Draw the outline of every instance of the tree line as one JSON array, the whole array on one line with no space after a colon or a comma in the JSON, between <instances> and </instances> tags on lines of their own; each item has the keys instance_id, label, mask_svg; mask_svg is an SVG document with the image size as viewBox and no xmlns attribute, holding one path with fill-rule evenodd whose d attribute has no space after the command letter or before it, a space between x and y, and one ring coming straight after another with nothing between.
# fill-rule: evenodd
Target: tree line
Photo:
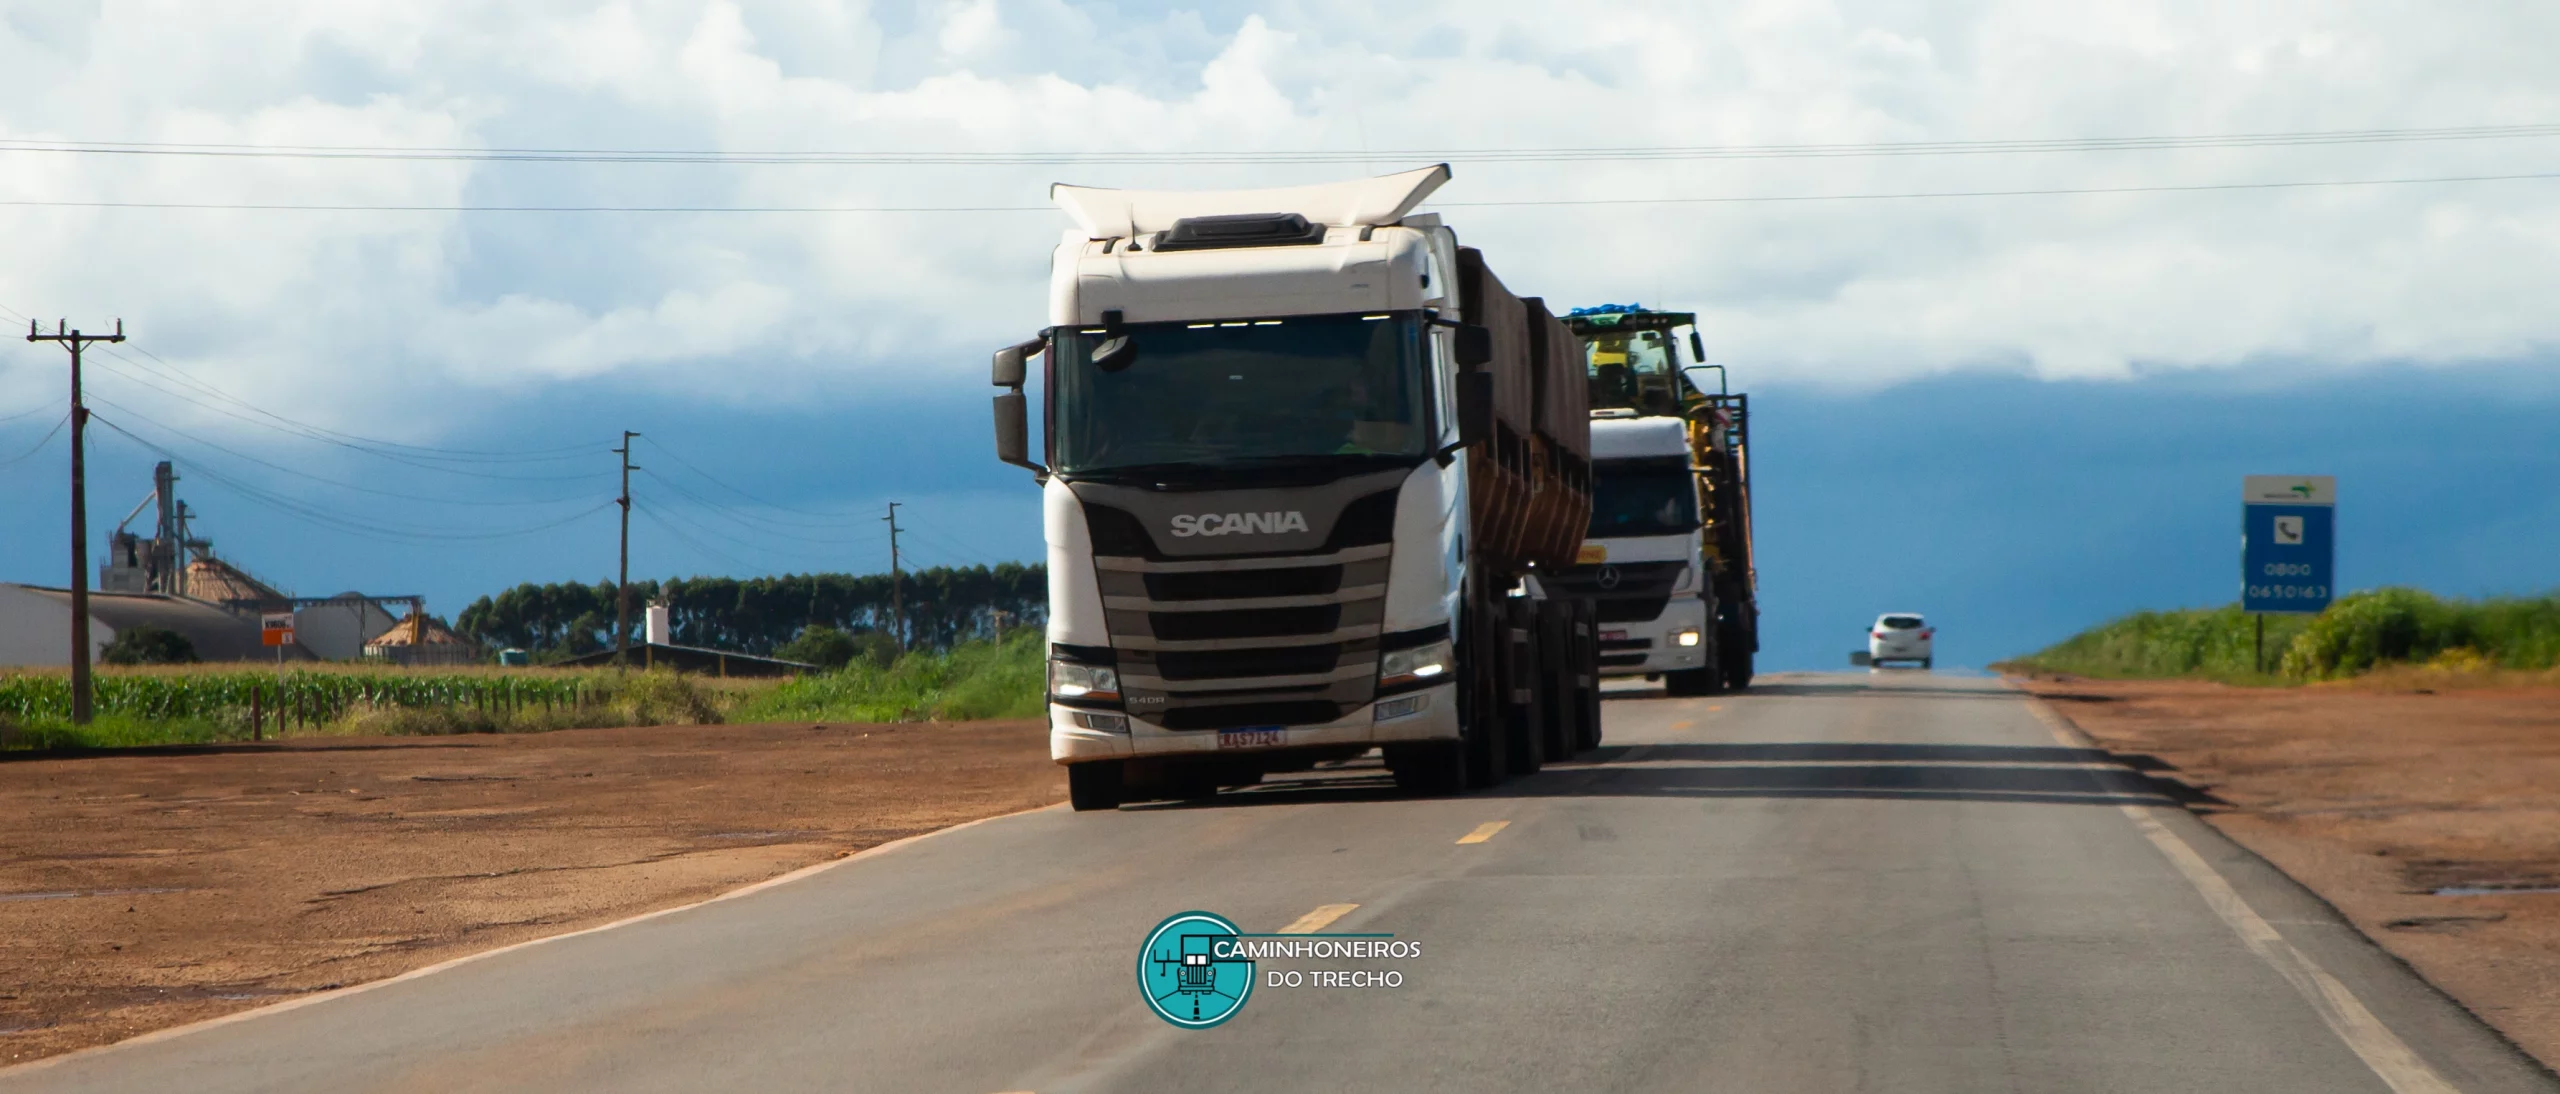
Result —
<instances>
[{"instance_id":1,"label":"tree line","mask_svg":"<svg viewBox=\"0 0 2560 1094\"><path fill-rule=\"evenodd\" d=\"M643 608L654 603L669 607L673 643L771 656L815 625L857 635L903 636L908 648L944 648L1009 627L1045 622L1046 566L1005 563L994 566L940 567L902 574L903 613L894 613L891 575L826 573L753 578L699 577L631 583L631 625L634 643L643 638ZM615 583L528 583L476 600L457 617L455 630L492 648L522 648L538 656L572 656L612 646L616 621Z\"/></svg>"}]
</instances>

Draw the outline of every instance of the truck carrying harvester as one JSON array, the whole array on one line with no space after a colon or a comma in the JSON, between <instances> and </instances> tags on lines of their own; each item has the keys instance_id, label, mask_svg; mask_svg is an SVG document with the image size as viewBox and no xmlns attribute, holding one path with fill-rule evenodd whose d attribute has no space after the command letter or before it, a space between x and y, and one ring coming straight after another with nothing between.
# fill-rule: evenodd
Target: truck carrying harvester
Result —
<instances>
[{"instance_id":1,"label":"truck carrying harvester","mask_svg":"<svg viewBox=\"0 0 2560 1094\"><path fill-rule=\"evenodd\" d=\"M1583 345L1588 366L1595 484L1594 516L1577 567L1539 577L1547 588L1597 600L1603 675L1658 677L1672 696L1707 694L1749 686L1758 645L1755 565L1752 550L1747 395L1728 390L1721 366L1707 365L1693 313L1649 310L1633 304L1574 309L1565 320ZM1692 373L1716 372L1715 392L1693 381Z\"/></svg>"},{"instance_id":2,"label":"truck carrying harvester","mask_svg":"<svg viewBox=\"0 0 2560 1094\"><path fill-rule=\"evenodd\" d=\"M1054 253L1048 328L994 356L998 456L1033 471L1042 485L1049 580L1049 717L1053 758L1068 766L1073 806L1092 810L1144 798L1191 798L1379 748L1400 787L1427 794L1488 785L1599 743L1597 609L1591 598L1540 589L1533 575L1572 567L1591 516L1591 438L1585 351L1539 298L1517 296L1436 216L1411 211L1451 176L1440 166L1381 178L1257 191L1153 192L1054 186L1051 196L1076 221ZM1036 355L1044 391L1042 457L1033 461L1024 386Z\"/></svg>"}]
</instances>

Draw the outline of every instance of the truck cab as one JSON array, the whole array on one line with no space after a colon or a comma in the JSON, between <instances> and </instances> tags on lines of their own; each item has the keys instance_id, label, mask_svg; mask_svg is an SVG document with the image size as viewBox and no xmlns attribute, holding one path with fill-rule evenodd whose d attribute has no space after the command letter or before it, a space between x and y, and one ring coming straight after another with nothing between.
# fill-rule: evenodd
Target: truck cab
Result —
<instances>
[{"instance_id":1,"label":"truck cab","mask_svg":"<svg viewBox=\"0 0 2560 1094\"><path fill-rule=\"evenodd\" d=\"M1582 480L1488 520L1481 511L1498 490L1530 495L1528 473L1562 476L1587 465L1587 430L1540 448L1551 432L1502 425L1497 385L1509 376L1526 394L1533 365L1579 380L1578 348L1561 322L1511 296L1436 217L1411 210L1450 175L1445 166L1376 179L1274 190L1179 193L1055 186L1051 196L1075 221L1054 252L1048 327L995 357L999 456L1034 471L1042 489L1049 583L1049 739L1080 810L1140 797L1191 797L1381 747L1399 782L1440 792L1498 777L1503 764L1484 755L1503 689L1495 687L1497 629L1540 542L1567 556L1588 508ZM1030 357L1040 358L1044 459L1031 460L1024 388ZM1580 424L1582 391L1561 381L1536 386L1571 395L1570 416Z\"/></svg>"},{"instance_id":2,"label":"truck cab","mask_svg":"<svg viewBox=\"0 0 2560 1094\"><path fill-rule=\"evenodd\" d=\"M1677 417L1597 418L1592 423L1595 486L1592 518L1575 568L1542 579L1545 586L1592 598L1597 605L1600 672L1605 676L1660 676L1675 693L1687 694L1713 665L1713 594L1701 548L1699 500L1684 422Z\"/></svg>"}]
</instances>

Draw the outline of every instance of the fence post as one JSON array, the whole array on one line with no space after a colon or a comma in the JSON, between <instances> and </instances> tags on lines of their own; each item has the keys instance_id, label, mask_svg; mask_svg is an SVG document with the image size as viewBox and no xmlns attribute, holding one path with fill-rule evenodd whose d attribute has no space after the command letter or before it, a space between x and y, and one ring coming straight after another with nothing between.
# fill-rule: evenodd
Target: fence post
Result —
<instances>
[{"instance_id":1,"label":"fence post","mask_svg":"<svg viewBox=\"0 0 2560 1094\"><path fill-rule=\"evenodd\" d=\"M251 687L251 698L250 709L252 725L252 741L262 740L262 712L261 707L262 687L254 683Z\"/></svg>"}]
</instances>

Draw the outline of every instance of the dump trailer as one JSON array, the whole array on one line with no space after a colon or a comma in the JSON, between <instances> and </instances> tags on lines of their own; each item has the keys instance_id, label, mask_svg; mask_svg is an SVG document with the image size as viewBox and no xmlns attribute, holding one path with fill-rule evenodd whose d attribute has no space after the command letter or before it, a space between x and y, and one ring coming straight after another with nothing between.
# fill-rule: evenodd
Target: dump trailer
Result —
<instances>
[{"instance_id":1,"label":"dump trailer","mask_svg":"<svg viewBox=\"0 0 2560 1094\"><path fill-rule=\"evenodd\" d=\"M1548 586L1598 600L1603 675L1659 677L1673 695L1704 694L1749 686L1758 647L1755 561L1752 548L1748 396L1728 390L1722 366L1707 365L1693 313L1648 310L1633 304L1574 309L1565 320L1582 345L1587 366L1597 505L1575 568L1543 578ZM1713 391L1702 381L1712 372Z\"/></svg>"},{"instance_id":2,"label":"dump trailer","mask_svg":"<svg viewBox=\"0 0 2560 1094\"><path fill-rule=\"evenodd\" d=\"M1053 186L1052 199L1076 222L1055 250L1046 329L994 355L998 457L1030 470L1041 485L1049 579L1049 716L1052 758L1068 767L1074 807L1095 810L1142 798L1195 798L1379 748L1398 785L1423 794L1486 786L1599 743L1596 610L1590 599L1542 591L1533 577L1572 567L1591 513L1589 388L1581 343L1539 298L1519 296L1439 218L1413 209L1451 176L1444 166L1360 181L1254 191L1164 192ZM1025 387L1036 361L1043 401L1040 453L1034 460Z\"/></svg>"}]
</instances>

